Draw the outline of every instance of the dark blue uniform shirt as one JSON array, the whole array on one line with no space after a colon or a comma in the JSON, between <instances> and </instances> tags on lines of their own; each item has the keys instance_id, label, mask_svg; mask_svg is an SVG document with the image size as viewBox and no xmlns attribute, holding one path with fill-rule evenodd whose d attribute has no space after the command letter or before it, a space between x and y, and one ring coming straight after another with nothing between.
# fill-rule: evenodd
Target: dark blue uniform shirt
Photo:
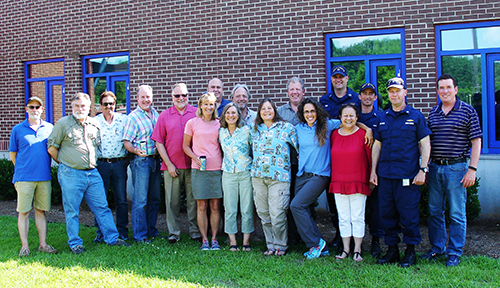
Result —
<instances>
[{"instance_id":1,"label":"dark blue uniform shirt","mask_svg":"<svg viewBox=\"0 0 500 288\"><path fill-rule=\"evenodd\" d=\"M360 118L359 116L358 122L360 122L364 124L370 128L375 132L379 123L380 115L385 112L375 109L375 106L372 111L369 113L360 113Z\"/></svg>"},{"instance_id":2,"label":"dark blue uniform shirt","mask_svg":"<svg viewBox=\"0 0 500 288\"><path fill-rule=\"evenodd\" d=\"M395 112L391 108L381 113L378 128L374 134L374 138L382 143L381 153L378 165L378 176L393 179L411 179L415 177L419 170L419 157L420 159L419 141L427 136L432 134L423 115L421 112L407 105L401 112Z\"/></svg>"},{"instance_id":3,"label":"dark blue uniform shirt","mask_svg":"<svg viewBox=\"0 0 500 288\"><path fill-rule=\"evenodd\" d=\"M320 103L324 106L325 110L329 113L331 119L339 119L338 115L341 105L348 103L355 103L360 109L361 105L361 102L358 96L358 93L354 92L352 89L348 88L347 90L347 94L342 97L343 98L338 98L333 92L323 95L320 99Z\"/></svg>"}]
</instances>

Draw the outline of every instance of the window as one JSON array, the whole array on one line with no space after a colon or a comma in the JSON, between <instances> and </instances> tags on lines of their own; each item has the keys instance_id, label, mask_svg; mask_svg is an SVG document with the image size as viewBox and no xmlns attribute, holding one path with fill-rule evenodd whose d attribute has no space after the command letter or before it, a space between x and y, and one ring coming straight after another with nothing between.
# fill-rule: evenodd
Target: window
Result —
<instances>
[{"instance_id":1,"label":"window","mask_svg":"<svg viewBox=\"0 0 500 288\"><path fill-rule=\"evenodd\" d=\"M483 153L500 153L500 21L490 22L438 25L436 29L437 70L439 75L446 73L453 75L457 80L458 92L459 99L472 105L478 113L483 133Z\"/></svg>"},{"instance_id":2,"label":"window","mask_svg":"<svg viewBox=\"0 0 500 288\"><path fill-rule=\"evenodd\" d=\"M349 32L329 34L325 35L326 53L327 91L332 92L331 81L331 70L336 65L342 65L347 68L349 79L348 86L352 89L357 92L362 84L366 82L370 82L376 86L380 96L377 105L382 107L388 103L388 96L385 88L385 84L388 79L397 76L405 78L405 52L404 29L393 29L370 31Z\"/></svg>"},{"instance_id":3,"label":"window","mask_svg":"<svg viewBox=\"0 0 500 288\"><path fill-rule=\"evenodd\" d=\"M45 112L42 118L47 121L53 123L57 122L62 117L65 115L64 97L64 58L57 58L55 59L51 59L31 61L26 61L24 64L25 76L25 96L26 100L30 97L37 96L44 102Z\"/></svg>"},{"instance_id":4,"label":"window","mask_svg":"<svg viewBox=\"0 0 500 288\"><path fill-rule=\"evenodd\" d=\"M99 96L105 91L111 91L117 96L116 112L126 113L130 112L129 65L129 52L115 53L83 56L83 89L91 98L93 104L91 110L91 116L101 111L99 103Z\"/></svg>"}]
</instances>

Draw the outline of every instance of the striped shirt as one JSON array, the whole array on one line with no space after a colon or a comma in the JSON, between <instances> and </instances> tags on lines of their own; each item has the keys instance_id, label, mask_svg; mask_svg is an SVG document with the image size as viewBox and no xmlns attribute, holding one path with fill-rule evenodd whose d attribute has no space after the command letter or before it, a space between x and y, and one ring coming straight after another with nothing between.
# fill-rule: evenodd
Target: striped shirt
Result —
<instances>
[{"instance_id":1,"label":"striped shirt","mask_svg":"<svg viewBox=\"0 0 500 288\"><path fill-rule=\"evenodd\" d=\"M150 118L147 112L137 106L137 108L129 114L126 122L124 130L123 139L128 141L133 144L134 148L141 149L140 144L141 142L145 142L145 149L148 155L153 155L157 154L155 143L151 138L153 131L159 116L158 112L151 106L151 112L152 118Z\"/></svg>"},{"instance_id":2,"label":"striped shirt","mask_svg":"<svg viewBox=\"0 0 500 288\"><path fill-rule=\"evenodd\" d=\"M475 109L470 105L457 99L455 105L446 116L442 109L442 104L433 107L428 117L428 124L433 134L431 136L431 158L469 158L472 145L471 140L482 137L482 134L477 113Z\"/></svg>"}]
</instances>

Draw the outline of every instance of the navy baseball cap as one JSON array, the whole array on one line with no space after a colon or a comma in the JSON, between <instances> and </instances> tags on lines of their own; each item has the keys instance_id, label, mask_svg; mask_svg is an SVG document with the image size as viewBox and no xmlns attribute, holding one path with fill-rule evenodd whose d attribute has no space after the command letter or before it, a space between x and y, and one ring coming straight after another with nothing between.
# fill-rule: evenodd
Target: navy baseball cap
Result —
<instances>
[{"instance_id":1,"label":"navy baseball cap","mask_svg":"<svg viewBox=\"0 0 500 288\"><path fill-rule=\"evenodd\" d=\"M393 87L400 89L406 89L406 85L404 80L402 78L398 77L394 77L394 78L389 79L386 85L386 89Z\"/></svg>"},{"instance_id":2,"label":"navy baseball cap","mask_svg":"<svg viewBox=\"0 0 500 288\"><path fill-rule=\"evenodd\" d=\"M345 67L341 65L337 65L333 67L331 75L340 74L344 76L345 77L347 76L347 72Z\"/></svg>"},{"instance_id":3,"label":"navy baseball cap","mask_svg":"<svg viewBox=\"0 0 500 288\"><path fill-rule=\"evenodd\" d=\"M364 90L369 89L373 90L376 95L378 96L377 90L373 84L369 83L363 83L365 84L361 85L359 92L360 95Z\"/></svg>"}]
</instances>

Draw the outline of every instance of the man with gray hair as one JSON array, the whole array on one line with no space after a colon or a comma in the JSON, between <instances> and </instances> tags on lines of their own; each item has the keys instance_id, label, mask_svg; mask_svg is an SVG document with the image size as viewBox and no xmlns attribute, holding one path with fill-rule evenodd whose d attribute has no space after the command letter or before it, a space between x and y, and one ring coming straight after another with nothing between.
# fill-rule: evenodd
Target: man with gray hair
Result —
<instances>
[{"instance_id":1,"label":"man with gray hair","mask_svg":"<svg viewBox=\"0 0 500 288\"><path fill-rule=\"evenodd\" d=\"M78 93L71 99L72 115L61 118L54 126L53 130L48 139L48 152L53 159L59 163L58 178L62 190L63 206L65 213L68 241L72 253L79 254L84 253L83 241L79 236L79 207L84 197L86 202L94 214L105 241L108 245L125 246L131 246L117 237L119 236L115 225L112 213L108 206L103 181L97 169L97 150L101 142L99 121L88 116L91 103L89 95L82 93Z\"/></svg>"},{"instance_id":2,"label":"man with gray hair","mask_svg":"<svg viewBox=\"0 0 500 288\"><path fill-rule=\"evenodd\" d=\"M242 114L243 119L247 125L251 125L254 121L257 115L257 112L248 108L247 104L250 97L249 89L246 84L236 84L233 88L231 93L231 97L232 101L237 105L240 110Z\"/></svg>"},{"instance_id":3,"label":"man with gray hair","mask_svg":"<svg viewBox=\"0 0 500 288\"><path fill-rule=\"evenodd\" d=\"M173 106L164 111L160 114L152 135L151 139L156 142L156 147L163 161L161 167L164 177L164 182L167 226L169 233L169 243L177 243L180 239L180 212L181 188L184 187L186 195L190 237L194 240L201 240L201 235L197 223L197 205L192 192L191 183L191 159L184 152L182 146L184 135L184 129L187 122L196 116L196 108L192 106L188 103L189 92L185 83L176 83L172 89L172 98Z\"/></svg>"},{"instance_id":4,"label":"man with gray hair","mask_svg":"<svg viewBox=\"0 0 500 288\"><path fill-rule=\"evenodd\" d=\"M148 237L153 238L158 237L159 233L156 227L158 213L160 201L160 186L161 182L160 160L155 143L151 138L153 131L158 119L159 113L152 107L153 99L153 95L152 88L148 85L142 85L138 87L137 100L138 104L137 108L129 114L125 125L123 137L124 141L124 145L128 152L132 154L130 166L134 188L132 203L132 221L133 237L136 242L146 244L152 242Z\"/></svg>"}]
</instances>

